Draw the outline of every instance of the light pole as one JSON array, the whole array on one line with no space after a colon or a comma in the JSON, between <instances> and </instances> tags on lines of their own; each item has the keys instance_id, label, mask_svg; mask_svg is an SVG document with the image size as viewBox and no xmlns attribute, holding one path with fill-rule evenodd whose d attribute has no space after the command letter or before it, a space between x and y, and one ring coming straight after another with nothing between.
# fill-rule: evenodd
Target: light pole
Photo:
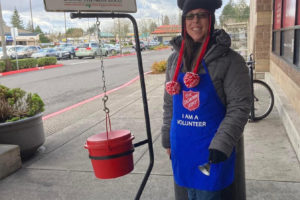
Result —
<instances>
[{"instance_id":1,"label":"light pole","mask_svg":"<svg viewBox=\"0 0 300 200\"><path fill-rule=\"evenodd\" d=\"M4 24L2 14L1 0L0 2L0 27L1 41L3 52L3 59L7 59L6 45L5 32L3 24Z\"/></svg>"},{"instance_id":2,"label":"light pole","mask_svg":"<svg viewBox=\"0 0 300 200\"><path fill-rule=\"evenodd\" d=\"M33 33L34 30L33 22L32 11L32 7L31 0L28 1L30 1L30 5L31 19L31 27Z\"/></svg>"},{"instance_id":3,"label":"light pole","mask_svg":"<svg viewBox=\"0 0 300 200\"><path fill-rule=\"evenodd\" d=\"M65 33L66 43L68 43L67 40L68 42L67 37L66 24L66 15L64 11L64 15L65 25Z\"/></svg>"},{"instance_id":4,"label":"light pole","mask_svg":"<svg viewBox=\"0 0 300 200\"><path fill-rule=\"evenodd\" d=\"M87 30L88 34L89 42L90 44L90 36L91 35L90 31L91 33L89 23L89 17L88 19L88 32Z\"/></svg>"}]
</instances>

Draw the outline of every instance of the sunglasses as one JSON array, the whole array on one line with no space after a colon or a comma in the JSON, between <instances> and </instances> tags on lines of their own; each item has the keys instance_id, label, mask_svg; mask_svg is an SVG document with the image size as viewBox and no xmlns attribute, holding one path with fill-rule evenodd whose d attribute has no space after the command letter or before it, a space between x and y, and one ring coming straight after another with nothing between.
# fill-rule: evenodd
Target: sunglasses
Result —
<instances>
[{"instance_id":1,"label":"sunglasses","mask_svg":"<svg viewBox=\"0 0 300 200\"><path fill-rule=\"evenodd\" d=\"M209 14L208 12L200 12L198 13L192 13L185 15L185 19L188 20L193 20L196 15L197 19L201 19L208 18Z\"/></svg>"}]
</instances>

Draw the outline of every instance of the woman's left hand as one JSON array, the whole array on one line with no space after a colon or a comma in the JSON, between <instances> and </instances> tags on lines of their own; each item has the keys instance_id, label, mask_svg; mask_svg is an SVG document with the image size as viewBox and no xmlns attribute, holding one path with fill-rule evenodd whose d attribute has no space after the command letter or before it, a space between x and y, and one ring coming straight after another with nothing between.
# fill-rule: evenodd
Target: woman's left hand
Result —
<instances>
[{"instance_id":1,"label":"woman's left hand","mask_svg":"<svg viewBox=\"0 0 300 200\"><path fill-rule=\"evenodd\" d=\"M209 152L209 162L215 164L225 161L227 158L226 154L218 150L214 149L210 149Z\"/></svg>"}]
</instances>

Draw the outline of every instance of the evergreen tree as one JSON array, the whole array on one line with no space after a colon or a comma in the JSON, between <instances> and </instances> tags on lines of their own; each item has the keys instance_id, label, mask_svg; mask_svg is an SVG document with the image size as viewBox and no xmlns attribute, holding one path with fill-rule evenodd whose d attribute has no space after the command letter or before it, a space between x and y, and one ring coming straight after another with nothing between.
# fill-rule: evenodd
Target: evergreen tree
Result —
<instances>
[{"instance_id":1,"label":"evergreen tree","mask_svg":"<svg viewBox=\"0 0 300 200\"><path fill-rule=\"evenodd\" d=\"M19 14L16 8L15 7L14 12L11 18L11 24L14 25L12 26L17 28L20 29L24 29L24 26Z\"/></svg>"},{"instance_id":2,"label":"evergreen tree","mask_svg":"<svg viewBox=\"0 0 300 200\"><path fill-rule=\"evenodd\" d=\"M163 25L169 25L170 23L169 17L168 16L164 16Z\"/></svg>"},{"instance_id":3,"label":"evergreen tree","mask_svg":"<svg viewBox=\"0 0 300 200\"><path fill-rule=\"evenodd\" d=\"M49 43L50 41L48 37L47 37L42 33L39 34L39 39L40 43Z\"/></svg>"},{"instance_id":4,"label":"evergreen tree","mask_svg":"<svg viewBox=\"0 0 300 200\"><path fill-rule=\"evenodd\" d=\"M35 33L43 33L43 32L38 24L34 30Z\"/></svg>"},{"instance_id":5,"label":"evergreen tree","mask_svg":"<svg viewBox=\"0 0 300 200\"><path fill-rule=\"evenodd\" d=\"M29 21L26 26L25 30L32 32L34 32L34 30L32 28L31 22Z\"/></svg>"}]
</instances>

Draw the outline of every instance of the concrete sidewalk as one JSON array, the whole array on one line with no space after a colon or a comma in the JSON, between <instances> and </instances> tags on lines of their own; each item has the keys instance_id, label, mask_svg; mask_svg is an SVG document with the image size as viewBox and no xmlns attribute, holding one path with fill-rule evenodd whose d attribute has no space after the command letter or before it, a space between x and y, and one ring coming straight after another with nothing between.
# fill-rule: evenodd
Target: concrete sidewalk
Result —
<instances>
[{"instance_id":1,"label":"concrete sidewalk","mask_svg":"<svg viewBox=\"0 0 300 200\"><path fill-rule=\"evenodd\" d=\"M7 200L109 200L133 200L141 183L149 163L148 149L146 145L136 148L134 154L135 169L132 173L116 179L108 180L101 180L94 177L92 167L87 150L82 147L89 136L105 131L105 116L103 111L101 98L93 101L46 120L44 126L47 136L46 143L32 159L24 163L22 168L10 176L0 181L0 200ZM269 117L257 123L248 123L245 129L245 148L247 200L298 200L300 196L300 170L299 163L275 108ZM149 75L145 76L150 117L155 157L154 167L141 198L145 200L174 200L172 171L169 159L161 145L160 130L162 123L162 102L164 75ZM135 136L134 143L146 139L146 131L139 80L130 85L109 95L108 105L110 109L112 124L112 129L129 129Z\"/></svg>"}]
</instances>

